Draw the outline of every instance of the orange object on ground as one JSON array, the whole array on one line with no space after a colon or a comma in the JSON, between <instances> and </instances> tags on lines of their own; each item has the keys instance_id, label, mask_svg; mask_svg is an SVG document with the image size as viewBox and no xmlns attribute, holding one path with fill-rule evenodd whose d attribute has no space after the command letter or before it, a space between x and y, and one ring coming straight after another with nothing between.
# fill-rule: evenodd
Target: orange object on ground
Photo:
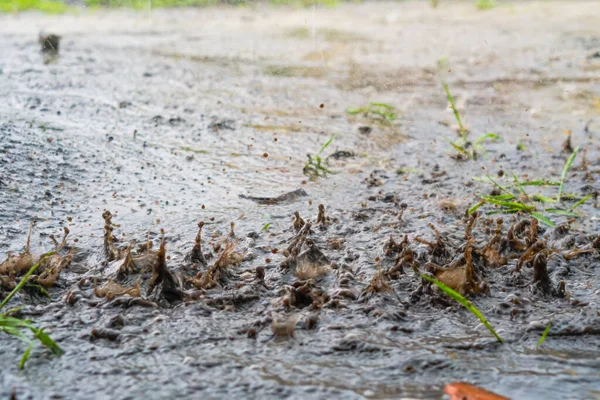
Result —
<instances>
[{"instance_id":1,"label":"orange object on ground","mask_svg":"<svg viewBox=\"0 0 600 400\"><path fill-rule=\"evenodd\" d=\"M445 386L445 393L449 395L451 400L510 400L509 398L502 396L498 395L494 393L467 383L459 382L454 382Z\"/></svg>"}]
</instances>

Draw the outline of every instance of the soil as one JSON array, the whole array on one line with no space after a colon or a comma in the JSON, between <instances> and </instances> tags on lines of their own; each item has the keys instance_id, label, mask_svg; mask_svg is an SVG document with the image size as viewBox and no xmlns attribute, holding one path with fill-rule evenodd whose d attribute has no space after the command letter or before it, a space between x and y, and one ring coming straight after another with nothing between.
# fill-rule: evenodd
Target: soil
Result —
<instances>
[{"instance_id":1,"label":"soil","mask_svg":"<svg viewBox=\"0 0 600 400\"><path fill-rule=\"evenodd\" d=\"M61 358L36 346L24 371L17 368L25 345L5 335L0 342L0 396L23 398L151 398L178 397L229 398L442 398L445 383L466 381L511 398L591 399L600 397L600 299L597 196L600 182L600 8L593 2L514 2L482 13L469 2L444 2L435 10L425 1L342 4L335 8L275 8L264 5L143 11L93 10L57 16L30 13L0 16L0 253L23 252L30 222L34 222L30 253L38 256L55 248L49 234L61 238L64 226L70 230L62 255L72 258L49 290L50 298L25 290L9 304L25 306L17 313L44 328L66 352ZM529 215L484 215L495 208L484 206L469 235L467 210L496 188L479 178L489 174L503 185L512 183L512 172L521 180L559 179L569 152L562 149L570 131L572 148L581 147L562 191L578 198L593 196L577 209L581 218L549 214L558 228L532 223ZM502 140L486 142L477 160L457 161L447 139L458 139L454 118L440 81L447 81L471 139L493 131ZM470 312L422 280L415 271L432 273L466 295L505 340L502 345ZM347 109L368 106L370 101L394 105L396 117L385 121L370 113L348 114ZM327 173L312 180L302 173L307 162L331 136L333 140L320 156ZM59 52L41 51L40 31L60 37ZM556 194L557 188L527 187L530 193ZM548 321L553 325L542 347L536 345ZM509 241L509 227L526 220L516 232L518 242ZM498 217L504 218L497 241L493 241ZM201 220L203 234L195 242Z\"/></svg>"}]
</instances>

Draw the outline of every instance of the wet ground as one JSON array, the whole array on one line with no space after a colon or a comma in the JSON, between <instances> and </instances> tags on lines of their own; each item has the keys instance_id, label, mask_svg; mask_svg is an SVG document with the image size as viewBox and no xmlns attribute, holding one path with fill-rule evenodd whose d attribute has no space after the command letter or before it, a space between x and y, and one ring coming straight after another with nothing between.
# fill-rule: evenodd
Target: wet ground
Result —
<instances>
[{"instance_id":1,"label":"wet ground","mask_svg":"<svg viewBox=\"0 0 600 400\"><path fill-rule=\"evenodd\" d=\"M131 11L97 11L52 17L34 14L0 15L0 253L23 251L30 221L35 221L31 252L38 255L55 248L48 235L59 236L64 225L71 231L67 248L75 246L73 259L50 290L51 299L26 294L12 302L27 305L18 313L44 327L67 353L58 359L38 346L24 371L16 366L25 346L4 336L1 342L0 395L16 392L18 398L125 398L181 396L279 398L442 398L444 384L461 379L513 398L599 398L600 384L598 249L592 246L598 231L597 193L600 168L600 10L594 2L516 2L481 13L470 3L443 4L435 11L425 2L345 4L335 8L300 9L256 7ZM462 253L467 258L465 211L495 187L472 179L490 174L504 185L513 171L521 180L558 179L568 154L561 149L569 130L581 150L563 189L577 198L594 195L578 209L583 217L549 216L561 229L540 225L534 239L546 240L550 290L532 284L533 268L516 269L525 251L513 248L505 263L491 268L482 251L493 236L497 215L481 215L471 234L479 282L489 285L489 294L469 294L471 300L485 314L506 343L500 344L471 313L424 286L408 264L394 275L395 247L385 246L392 234L397 244L407 234L416 267L425 272L427 260L443 266ZM147 231L158 249L161 229L165 229L166 263L186 294L170 302L156 292L145 302L132 302L132 296L99 297L92 287L113 278L130 287L137 278L114 275L130 241L145 242ZM440 82L446 79L472 139L490 131L502 136L476 160L456 161L447 139L457 139L454 119ZM308 153L314 155L331 136L333 140L322 156L338 153L324 162L333 173L312 182L303 172ZM346 109L367 106L370 101L394 105L397 118L385 122L370 114L349 115ZM58 59L40 53L37 34L42 30L62 35ZM105 247L104 210L110 210L117 247L112 257ZM227 242L236 246L219 279L208 280ZM202 261L185 259L192 249L199 221L203 221ZM436 242L430 223L441 230L447 251L441 253L416 239ZM296 234L292 222L295 211L313 226L311 232ZM548 321L553 326L542 347L535 346ZM557 188L531 187L531 192L555 196ZM505 215L501 236L506 237L514 216ZM296 190L281 201L256 201L258 197L274 197ZM325 205L326 224L317 220L318 204ZM568 251L587 247L592 250L570 258ZM138 273L144 290L149 277ZM295 323L293 338L284 337Z\"/></svg>"}]
</instances>

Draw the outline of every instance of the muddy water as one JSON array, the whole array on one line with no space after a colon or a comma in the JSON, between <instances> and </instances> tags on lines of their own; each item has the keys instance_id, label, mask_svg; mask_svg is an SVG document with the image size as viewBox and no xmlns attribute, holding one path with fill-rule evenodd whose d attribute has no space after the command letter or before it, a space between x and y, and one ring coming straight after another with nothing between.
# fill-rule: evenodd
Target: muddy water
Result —
<instances>
[{"instance_id":1,"label":"muddy water","mask_svg":"<svg viewBox=\"0 0 600 400\"><path fill-rule=\"evenodd\" d=\"M581 170L581 153L564 189L580 197L597 191L600 167L600 36L598 8L591 2L516 3L481 14L467 4L445 4L436 11L419 2L344 5L334 9L296 10L259 7L141 12L101 11L54 17L31 14L0 17L0 131L2 147L0 178L0 252L22 250L30 221L36 221L31 247L36 255L54 248L48 237L67 225L77 242L73 264L62 273L48 300L24 296L13 302L27 304L21 313L47 329L67 353L58 359L37 347L24 371L16 369L24 347L14 339L2 338L2 397L15 390L19 398L165 397L169 396L252 397L441 398L444 383L465 380L513 398L598 398L600 389L598 252L567 260L555 254L547 262L553 286L565 280L567 299L533 291L531 267L514 274L517 258L500 268L484 272L491 294L471 297L506 341L501 346L471 314L436 294L420 294L420 283L411 270L389 282L394 291L368 293L368 284L380 269L394 266L383 247L390 234L398 241L407 234L421 267L428 258L426 246L415 241L416 236L434 242L430 222L451 238L453 256L465 242L463 212L492 187L471 178L512 171L522 179L558 179L567 155L560 150L569 129L573 144L586 150L587 171ZM164 227L169 267L179 273L194 242L198 221L205 221L203 253L216 258L233 221L239 251L247 256L233 271L233 284L206 290L196 299L148 307L111 302L94 296L91 280L109 278L102 250L105 208L113 212L114 233L123 243L144 241L148 230L157 248ZM315 305L285 303L285 291L297 280L292 271L281 267L292 236L293 212L316 224L318 204L324 204L331 223L322 229L315 226L309 237L333 264L314 285L333 296L345 287L355 294ZM447 79L471 136L495 131L503 140L485 145L487 152L476 161L456 162L444 138L455 138L454 120L439 82ZM312 183L302 172L307 153L315 154L332 135L333 142L323 155L349 150L355 156L327 162L334 174ZM576 247L585 246L598 232L598 212L592 199L579 208L584 217L570 223ZM370 100L396 106L398 118L390 124L344 112L348 108L366 106ZM63 35L59 58L45 61L36 40L40 29ZM298 320L293 338L272 338L272 312L276 318ZM309 194L278 204L260 204L239 195L273 197L299 189ZM483 246L492 236L481 223L472 232L477 245ZM265 287L247 279L257 267L265 267ZM554 325L543 347L535 345L549 320ZM69 306L63 298L68 290L77 292L78 301ZM540 226L539 238L554 239L553 230ZM400 202L408 206L400 222L397 217ZM506 215L503 236L512 221ZM318 314L316 327L306 321ZM559 224L567 217L551 216Z\"/></svg>"}]
</instances>

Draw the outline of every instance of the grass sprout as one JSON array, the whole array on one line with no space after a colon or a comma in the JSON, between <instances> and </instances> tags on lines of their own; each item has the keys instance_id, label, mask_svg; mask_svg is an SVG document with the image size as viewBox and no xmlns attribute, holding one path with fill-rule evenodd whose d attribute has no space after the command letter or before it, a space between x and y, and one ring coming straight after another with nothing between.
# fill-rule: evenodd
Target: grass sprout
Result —
<instances>
[{"instance_id":1,"label":"grass sprout","mask_svg":"<svg viewBox=\"0 0 600 400\"><path fill-rule=\"evenodd\" d=\"M582 215L568 210L552 208L549 208L545 209L545 213L552 214L568 216L579 217Z\"/></svg>"},{"instance_id":2,"label":"grass sprout","mask_svg":"<svg viewBox=\"0 0 600 400\"><path fill-rule=\"evenodd\" d=\"M311 180L315 181L320 177L325 177L329 173L333 173L322 165L324 160L321 156L322 152L330 145L334 138L333 135L321 148L316 155L312 156L309 154L307 155L308 159L304 166L303 171L304 175L308 176Z\"/></svg>"},{"instance_id":3,"label":"grass sprout","mask_svg":"<svg viewBox=\"0 0 600 400\"><path fill-rule=\"evenodd\" d=\"M457 292L455 291L438 280L425 274L421 274L421 277L434 284L438 287L445 293L452 298L462 305L478 318L495 337L500 343L503 343L503 339L498 335L489 322L481 312L468 300Z\"/></svg>"},{"instance_id":4,"label":"grass sprout","mask_svg":"<svg viewBox=\"0 0 600 400\"><path fill-rule=\"evenodd\" d=\"M488 133L480 136L472 142L473 149L477 151L485 154L486 153L485 148L481 145L486 141L496 141L501 139L502 138L498 135L494 133Z\"/></svg>"},{"instance_id":5,"label":"grass sprout","mask_svg":"<svg viewBox=\"0 0 600 400\"><path fill-rule=\"evenodd\" d=\"M351 115L362 115L373 120L378 121L384 122L390 125L397 117L397 112L396 108L388 104L380 102L370 102L368 106L355 108L350 108L345 111Z\"/></svg>"},{"instance_id":6,"label":"grass sprout","mask_svg":"<svg viewBox=\"0 0 600 400\"><path fill-rule=\"evenodd\" d=\"M25 342L28 346L20 361L19 366L20 369L24 368L25 364L29 358L35 342L36 338L55 355L60 356L65 353L42 329L35 327L31 321L25 320L8 315L18 309L12 309L5 313L0 315L0 330ZM33 266L16 286L0 304L0 310L14 297L19 290L24 287L30 277L37 269L42 261L47 257L55 253L50 251L40 258L39 262ZM28 330L33 334L33 339L23 332Z\"/></svg>"},{"instance_id":7,"label":"grass sprout","mask_svg":"<svg viewBox=\"0 0 600 400\"><path fill-rule=\"evenodd\" d=\"M575 149L568 159L564 166L562 171L561 178L558 195L557 196L557 201L560 201L563 190L563 187L566 176L575 159L579 149L579 146L575 148Z\"/></svg>"},{"instance_id":8,"label":"grass sprout","mask_svg":"<svg viewBox=\"0 0 600 400\"><path fill-rule=\"evenodd\" d=\"M520 186L556 186L560 185L560 182L547 180L541 179L537 179L539 180L526 181L522 182Z\"/></svg>"},{"instance_id":9,"label":"grass sprout","mask_svg":"<svg viewBox=\"0 0 600 400\"><path fill-rule=\"evenodd\" d=\"M535 179L537 180L523 181L519 181L518 185L521 187L534 186L560 186L560 181L554 181L542 179ZM487 176L482 177L472 177L473 180L479 182L490 182ZM517 185L506 185L505 188L511 188L517 186Z\"/></svg>"},{"instance_id":10,"label":"grass sprout","mask_svg":"<svg viewBox=\"0 0 600 400\"><path fill-rule=\"evenodd\" d=\"M547 325L540 338L537 344L538 349L544 342L551 328L551 320Z\"/></svg>"},{"instance_id":11,"label":"grass sprout","mask_svg":"<svg viewBox=\"0 0 600 400\"><path fill-rule=\"evenodd\" d=\"M466 131L464 127L459 113L458 110L455 105L454 99L452 95L446 82L442 82L443 87L447 97L449 103L452 109L455 118L458 124L461 135L462 138L465 143L466 141Z\"/></svg>"},{"instance_id":12,"label":"grass sprout","mask_svg":"<svg viewBox=\"0 0 600 400\"><path fill-rule=\"evenodd\" d=\"M542 214L538 212L532 212L531 215L538 220L538 221L543 223L548 226L553 227L555 226L555 223L547 217Z\"/></svg>"},{"instance_id":13,"label":"grass sprout","mask_svg":"<svg viewBox=\"0 0 600 400\"><path fill-rule=\"evenodd\" d=\"M590 194L584 197L575 204L571 209L571 211L575 210L577 208L587 201L588 200L594 196L593 194Z\"/></svg>"},{"instance_id":14,"label":"grass sprout","mask_svg":"<svg viewBox=\"0 0 600 400\"><path fill-rule=\"evenodd\" d=\"M546 204L549 203L555 203L556 201L556 199L551 197L544 196L542 195L536 194L532 196L533 200Z\"/></svg>"},{"instance_id":15,"label":"grass sprout","mask_svg":"<svg viewBox=\"0 0 600 400\"><path fill-rule=\"evenodd\" d=\"M512 173L513 184L504 186L500 185L495 179L488 175L483 178L474 178L474 180L483 182L487 181L497 188L502 194L492 196L486 195L480 196L480 201L469 208L468 214L472 214L480 208L487 204L495 206L495 209L485 213L489 215L496 214L520 212L528 213L542 223L551 227L556 225L547 215L559 215L571 217L580 217L582 216L574 211L588 200L594 196L591 194L586 196L577 201L574 205L569 208L555 207L563 201L576 201L576 196L564 193L563 189L567 174L575 159L579 148L576 148L567 160L562 170L561 179L559 182L545 179L541 179L522 182ZM558 194L555 196L549 196L541 194L534 194L530 196L524 189L525 186L537 186L542 187L559 186Z\"/></svg>"},{"instance_id":16,"label":"grass sprout","mask_svg":"<svg viewBox=\"0 0 600 400\"><path fill-rule=\"evenodd\" d=\"M444 89L446 96L458 125L461 137L457 140L453 141L446 139L451 146L458 152L459 156L454 158L471 159L477 159L479 153L486 154L487 152L483 146L483 142L501 140L500 136L494 133L487 133L480 136L471 142L467 140L466 129L463 123L459 112L455 104L454 98L450 91L449 87L446 82L442 81L442 85Z\"/></svg>"}]
</instances>

